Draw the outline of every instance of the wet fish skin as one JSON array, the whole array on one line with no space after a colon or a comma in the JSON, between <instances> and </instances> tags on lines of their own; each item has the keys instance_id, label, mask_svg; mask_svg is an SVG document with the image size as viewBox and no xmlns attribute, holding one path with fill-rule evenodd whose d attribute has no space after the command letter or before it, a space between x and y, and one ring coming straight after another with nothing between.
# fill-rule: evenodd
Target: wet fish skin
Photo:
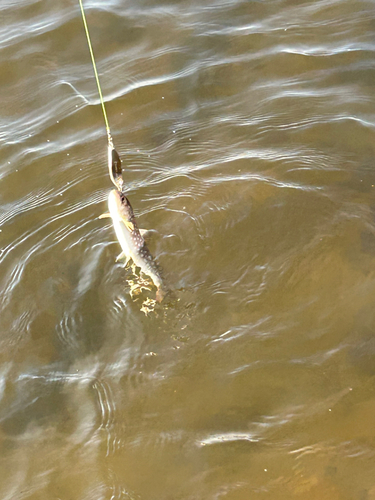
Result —
<instances>
[{"instance_id":1,"label":"wet fish skin","mask_svg":"<svg viewBox=\"0 0 375 500\"><path fill-rule=\"evenodd\" d=\"M127 197L117 189L113 189L109 194L108 201L109 215L112 219L117 238L122 249L122 256L126 257L126 262L131 258L136 266L140 267L141 271L150 277L157 288L156 298L159 303L165 295L163 288L163 280L160 268L152 256L140 231L131 205Z\"/></svg>"}]
</instances>

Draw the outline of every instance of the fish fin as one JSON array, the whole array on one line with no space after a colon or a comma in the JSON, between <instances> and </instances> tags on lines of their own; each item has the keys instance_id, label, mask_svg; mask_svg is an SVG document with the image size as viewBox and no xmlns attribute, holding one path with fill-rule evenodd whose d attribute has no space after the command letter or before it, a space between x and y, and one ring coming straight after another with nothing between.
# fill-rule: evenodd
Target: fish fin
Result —
<instances>
[{"instance_id":1,"label":"fish fin","mask_svg":"<svg viewBox=\"0 0 375 500\"><path fill-rule=\"evenodd\" d=\"M146 229L139 229L139 231L142 237L147 237L148 234L149 236L150 231Z\"/></svg>"},{"instance_id":2,"label":"fish fin","mask_svg":"<svg viewBox=\"0 0 375 500\"><path fill-rule=\"evenodd\" d=\"M122 221L129 231L133 231L134 229L134 224L131 222L123 218L122 217Z\"/></svg>"},{"instance_id":3,"label":"fish fin","mask_svg":"<svg viewBox=\"0 0 375 500\"><path fill-rule=\"evenodd\" d=\"M125 265L126 265L129 259L129 258L123 251L116 257L115 261L117 262L121 260L125 261Z\"/></svg>"},{"instance_id":4,"label":"fish fin","mask_svg":"<svg viewBox=\"0 0 375 500\"><path fill-rule=\"evenodd\" d=\"M102 219L111 218L111 214L109 213L105 213L101 215L97 218Z\"/></svg>"},{"instance_id":5,"label":"fish fin","mask_svg":"<svg viewBox=\"0 0 375 500\"><path fill-rule=\"evenodd\" d=\"M165 291L163 290L159 287L158 288L156 294L156 301L159 303L161 303L165 295Z\"/></svg>"}]
</instances>

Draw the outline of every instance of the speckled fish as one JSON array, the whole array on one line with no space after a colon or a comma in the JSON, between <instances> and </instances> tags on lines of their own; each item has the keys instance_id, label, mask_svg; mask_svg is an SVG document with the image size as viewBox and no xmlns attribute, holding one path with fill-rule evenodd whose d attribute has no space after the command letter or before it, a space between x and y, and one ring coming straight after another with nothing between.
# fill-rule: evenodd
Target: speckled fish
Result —
<instances>
[{"instance_id":1,"label":"speckled fish","mask_svg":"<svg viewBox=\"0 0 375 500\"><path fill-rule=\"evenodd\" d=\"M157 288L156 300L160 303L164 296L163 285L163 281L159 267L153 258L147 246L143 237L144 231L139 229L130 203L126 196L117 189L113 189L109 194L108 199L109 214L103 214L100 218L111 217L117 238L120 244L122 251L116 260L124 259L126 264L131 258L135 265L139 267L143 273L149 276Z\"/></svg>"}]
</instances>

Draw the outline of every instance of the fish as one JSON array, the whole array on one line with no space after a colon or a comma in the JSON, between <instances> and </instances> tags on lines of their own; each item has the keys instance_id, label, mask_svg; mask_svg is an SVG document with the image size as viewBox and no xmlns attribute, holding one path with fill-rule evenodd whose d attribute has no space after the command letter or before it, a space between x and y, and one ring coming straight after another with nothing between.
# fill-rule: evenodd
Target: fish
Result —
<instances>
[{"instance_id":1,"label":"fish","mask_svg":"<svg viewBox=\"0 0 375 500\"><path fill-rule=\"evenodd\" d=\"M162 275L161 269L151 254L143 236L147 231L139 229L131 204L127 197L119 189L112 189L108 196L108 206L109 212L102 215L98 218L111 218L118 241L121 247L122 251L117 258L116 261L123 259L126 265L131 259L136 266L140 268L142 272L150 277L157 289L156 296L157 302L162 302L166 292Z\"/></svg>"}]
</instances>

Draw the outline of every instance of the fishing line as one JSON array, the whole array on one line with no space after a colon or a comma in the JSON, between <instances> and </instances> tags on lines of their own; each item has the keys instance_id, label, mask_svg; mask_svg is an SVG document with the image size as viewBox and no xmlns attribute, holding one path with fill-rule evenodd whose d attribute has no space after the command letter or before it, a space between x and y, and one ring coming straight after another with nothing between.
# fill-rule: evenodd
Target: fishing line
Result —
<instances>
[{"instance_id":1,"label":"fishing line","mask_svg":"<svg viewBox=\"0 0 375 500\"><path fill-rule=\"evenodd\" d=\"M120 157L114 147L108 120L104 101L101 88L98 74L93 50L90 37L82 0L79 0L83 23L85 31L90 54L99 95L106 128L108 140L108 165L110 178L117 188L121 190L123 185L121 163Z\"/></svg>"},{"instance_id":2,"label":"fishing line","mask_svg":"<svg viewBox=\"0 0 375 500\"><path fill-rule=\"evenodd\" d=\"M98 90L104 118L107 133L109 138L111 137L109 123L107 117L105 106L102 94L99 78L96 66L93 50L90 37L87 23L82 2L82 0L79 0L83 22L87 40L92 62Z\"/></svg>"}]
</instances>

